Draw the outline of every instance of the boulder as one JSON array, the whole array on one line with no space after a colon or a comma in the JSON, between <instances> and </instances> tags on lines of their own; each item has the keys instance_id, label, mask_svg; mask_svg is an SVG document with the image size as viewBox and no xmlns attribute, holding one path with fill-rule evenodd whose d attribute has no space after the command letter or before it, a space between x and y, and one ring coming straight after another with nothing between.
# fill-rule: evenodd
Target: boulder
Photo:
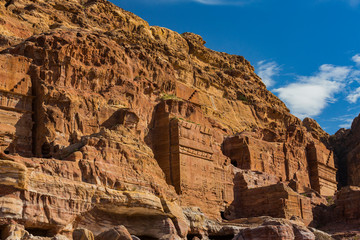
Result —
<instances>
[{"instance_id":1,"label":"boulder","mask_svg":"<svg viewBox=\"0 0 360 240\"><path fill-rule=\"evenodd\" d=\"M28 236L29 236L29 234L26 230L25 232L24 226L16 224L9 224L11 225L7 225L2 231L2 233L1 238L5 240L16 240L23 239L23 237Z\"/></svg>"},{"instance_id":2,"label":"boulder","mask_svg":"<svg viewBox=\"0 0 360 240\"><path fill-rule=\"evenodd\" d=\"M95 237L95 240L131 240L133 239L128 231L125 227L121 225L108 230L100 234Z\"/></svg>"},{"instance_id":3,"label":"boulder","mask_svg":"<svg viewBox=\"0 0 360 240\"><path fill-rule=\"evenodd\" d=\"M234 238L234 240L270 240L268 239L277 240L293 240L295 237L291 226L283 224L275 226L273 225L261 226L254 228L249 228L245 229Z\"/></svg>"},{"instance_id":4,"label":"boulder","mask_svg":"<svg viewBox=\"0 0 360 240\"><path fill-rule=\"evenodd\" d=\"M73 240L94 240L94 236L92 232L86 229L75 229L73 232Z\"/></svg>"}]
</instances>

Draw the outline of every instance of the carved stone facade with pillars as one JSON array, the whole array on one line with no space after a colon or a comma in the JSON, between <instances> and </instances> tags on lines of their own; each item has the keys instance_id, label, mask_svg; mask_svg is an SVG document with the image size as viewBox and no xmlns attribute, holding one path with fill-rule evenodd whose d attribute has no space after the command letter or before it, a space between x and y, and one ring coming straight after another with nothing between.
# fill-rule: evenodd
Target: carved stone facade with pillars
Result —
<instances>
[{"instance_id":1,"label":"carved stone facade with pillars","mask_svg":"<svg viewBox=\"0 0 360 240\"><path fill-rule=\"evenodd\" d=\"M321 195L326 196L333 196L337 190L337 186L336 175L337 170L334 164L334 157L333 152L329 150L322 144L318 142L313 142L307 146L307 155L310 168L310 173L311 185L314 190L318 191Z\"/></svg>"},{"instance_id":2,"label":"carved stone facade with pillars","mask_svg":"<svg viewBox=\"0 0 360 240\"><path fill-rule=\"evenodd\" d=\"M213 135L216 134L209 127L205 126L206 122L201 120L201 109L191 103L176 101L168 101L160 104L157 109L155 116L154 147L155 157L166 176L167 182L175 187L176 191L181 197L181 201L184 205L191 206L198 206L206 213L210 214L214 217L219 218L221 211L224 211L226 205L230 204L233 200L234 196L233 183L234 174L228 160L221 152L221 143L218 143ZM179 113L189 111L190 108L194 112L185 120ZM202 199L200 207L199 205L199 199Z\"/></svg>"}]
</instances>

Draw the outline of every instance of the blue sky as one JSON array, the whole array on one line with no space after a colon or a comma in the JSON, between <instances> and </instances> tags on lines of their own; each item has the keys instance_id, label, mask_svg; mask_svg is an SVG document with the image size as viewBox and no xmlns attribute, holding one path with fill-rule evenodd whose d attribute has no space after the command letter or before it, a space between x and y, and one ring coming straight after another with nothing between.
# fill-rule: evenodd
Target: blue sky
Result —
<instances>
[{"instance_id":1,"label":"blue sky","mask_svg":"<svg viewBox=\"0 0 360 240\"><path fill-rule=\"evenodd\" d=\"M292 113L300 118L308 116L316 119L323 128L332 135L341 127L349 128L353 118L357 116L360 112L360 0L205 0L110 0L115 4L138 15L153 25L165 27L180 33L187 32L193 32L202 36L207 43L206 46L215 50L243 56L250 61L269 89L287 104Z\"/></svg>"}]
</instances>

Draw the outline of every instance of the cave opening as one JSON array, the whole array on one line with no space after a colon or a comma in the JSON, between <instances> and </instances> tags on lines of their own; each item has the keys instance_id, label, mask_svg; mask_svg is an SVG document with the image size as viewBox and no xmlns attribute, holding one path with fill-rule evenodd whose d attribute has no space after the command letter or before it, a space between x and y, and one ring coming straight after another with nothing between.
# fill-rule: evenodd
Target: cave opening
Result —
<instances>
[{"instance_id":1,"label":"cave opening","mask_svg":"<svg viewBox=\"0 0 360 240\"><path fill-rule=\"evenodd\" d=\"M14 4L14 0L8 0L7 2L6 0L5 6L6 8L12 4Z\"/></svg>"},{"instance_id":2,"label":"cave opening","mask_svg":"<svg viewBox=\"0 0 360 240\"><path fill-rule=\"evenodd\" d=\"M25 228L25 229L28 233L34 235L32 236L41 237L53 237L56 235L49 229L37 228L33 228L31 227L29 228Z\"/></svg>"},{"instance_id":3,"label":"cave opening","mask_svg":"<svg viewBox=\"0 0 360 240\"><path fill-rule=\"evenodd\" d=\"M5 155L6 154L10 154L10 151L8 150L4 150Z\"/></svg>"},{"instance_id":4,"label":"cave opening","mask_svg":"<svg viewBox=\"0 0 360 240\"><path fill-rule=\"evenodd\" d=\"M7 236L4 236L4 230L6 226L7 225L0 225L0 239L3 240L4 238L5 237Z\"/></svg>"},{"instance_id":5,"label":"cave opening","mask_svg":"<svg viewBox=\"0 0 360 240\"><path fill-rule=\"evenodd\" d=\"M225 211L220 211L221 218L224 220L227 220L225 216Z\"/></svg>"},{"instance_id":6,"label":"cave opening","mask_svg":"<svg viewBox=\"0 0 360 240\"><path fill-rule=\"evenodd\" d=\"M50 158L51 156L51 145L48 143L46 142L41 146L41 150L42 158Z\"/></svg>"},{"instance_id":7,"label":"cave opening","mask_svg":"<svg viewBox=\"0 0 360 240\"><path fill-rule=\"evenodd\" d=\"M187 240L191 240L195 239L199 238L197 239L202 239L202 236L199 234L188 234L187 236Z\"/></svg>"},{"instance_id":8,"label":"cave opening","mask_svg":"<svg viewBox=\"0 0 360 240\"><path fill-rule=\"evenodd\" d=\"M209 239L212 240L232 240L235 236L232 234L228 234L230 235L225 235L213 236L209 236Z\"/></svg>"},{"instance_id":9,"label":"cave opening","mask_svg":"<svg viewBox=\"0 0 360 240\"><path fill-rule=\"evenodd\" d=\"M236 167L238 167L238 164L236 160L231 160L231 164Z\"/></svg>"}]
</instances>

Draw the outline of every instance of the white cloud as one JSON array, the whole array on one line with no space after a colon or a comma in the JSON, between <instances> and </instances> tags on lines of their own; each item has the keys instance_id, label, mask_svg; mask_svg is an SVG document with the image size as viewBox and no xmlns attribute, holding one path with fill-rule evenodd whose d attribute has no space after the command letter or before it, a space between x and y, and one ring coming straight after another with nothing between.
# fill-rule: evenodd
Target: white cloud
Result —
<instances>
[{"instance_id":1,"label":"white cloud","mask_svg":"<svg viewBox=\"0 0 360 240\"><path fill-rule=\"evenodd\" d=\"M360 54L357 54L353 56L352 59L357 65L360 65Z\"/></svg>"},{"instance_id":2,"label":"white cloud","mask_svg":"<svg viewBox=\"0 0 360 240\"><path fill-rule=\"evenodd\" d=\"M346 98L346 100L350 103L356 103L360 97L360 87L358 87L354 90L350 91L350 93ZM351 74L351 80L356 81L360 84L360 70L353 70ZM357 54L352 57L352 61L355 62L358 67L360 67L360 54ZM352 83L351 81L350 83ZM360 0L359 1L360 3Z\"/></svg>"},{"instance_id":3,"label":"white cloud","mask_svg":"<svg viewBox=\"0 0 360 240\"><path fill-rule=\"evenodd\" d=\"M262 79L265 85L268 87L272 86L274 83L273 77L279 74L280 68L280 67L276 62L272 61L272 62L261 61L257 63L258 67L257 73Z\"/></svg>"},{"instance_id":4,"label":"white cloud","mask_svg":"<svg viewBox=\"0 0 360 240\"><path fill-rule=\"evenodd\" d=\"M341 124L337 125L341 128L345 128L347 129L351 128L352 123L354 119L357 115L358 114L346 114L348 115L343 115L336 117L330 119L329 121L336 122L340 122Z\"/></svg>"},{"instance_id":5,"label":"white cloud","mask_svg":"<svg viewBox=\"0 0 360 240\"><path fill-rule=\"evenodd\" d=\"M354 81L358 81L356 82L360 83L360 70L353 70L351 74L351 80ZM360 64L359 65L360 67Z\"/></svg>"},{"instance_id":6,"label":"white cloud","mask_svg":"<svg viewBox=\"0 0 360 240\"><path fill-rule=\"evenodd\" d=\"M329 102L335 102L334 95L342 90L352 71L351 67L345 66L336 66L328 64L325 64L320 67L318 72L312 76L298 76L298 82L292 83L284 87L273 90L278 93L279 97L288 105L294 115L298 116L299 118L310 117L319 115Z\"/></svg>"},{"instance_id":7,"label":"white cloud","mask_svg":"<svg viewBox=\"0 0 360 240\"><path fill-rule=\"evenodd\" d=\"M353 121L353 119L345 119L343 124L337 125L341 128L350 129Z\"/></svg>"},{"instance_id":8,"label":"white cloud","mask_svg":"<svg viewBox=\"0 0 360 240\"><path fill-rule=\"evenodd\" d=\"M353 91L348 95L346 99L351 103L356 103L357 101L360 97L360 87L359 87Z\"/></svg>"},{"instance_id":9,"label":"white cloud","mask_svg":"<svg viewBox=\"0 0 360 240\"><path fill-rule=\"evenodd\" d=\"M350 6L355 7L356 7L360 4L360 0L347 0L350 5Z\"/></svg>"}]
</instances>

